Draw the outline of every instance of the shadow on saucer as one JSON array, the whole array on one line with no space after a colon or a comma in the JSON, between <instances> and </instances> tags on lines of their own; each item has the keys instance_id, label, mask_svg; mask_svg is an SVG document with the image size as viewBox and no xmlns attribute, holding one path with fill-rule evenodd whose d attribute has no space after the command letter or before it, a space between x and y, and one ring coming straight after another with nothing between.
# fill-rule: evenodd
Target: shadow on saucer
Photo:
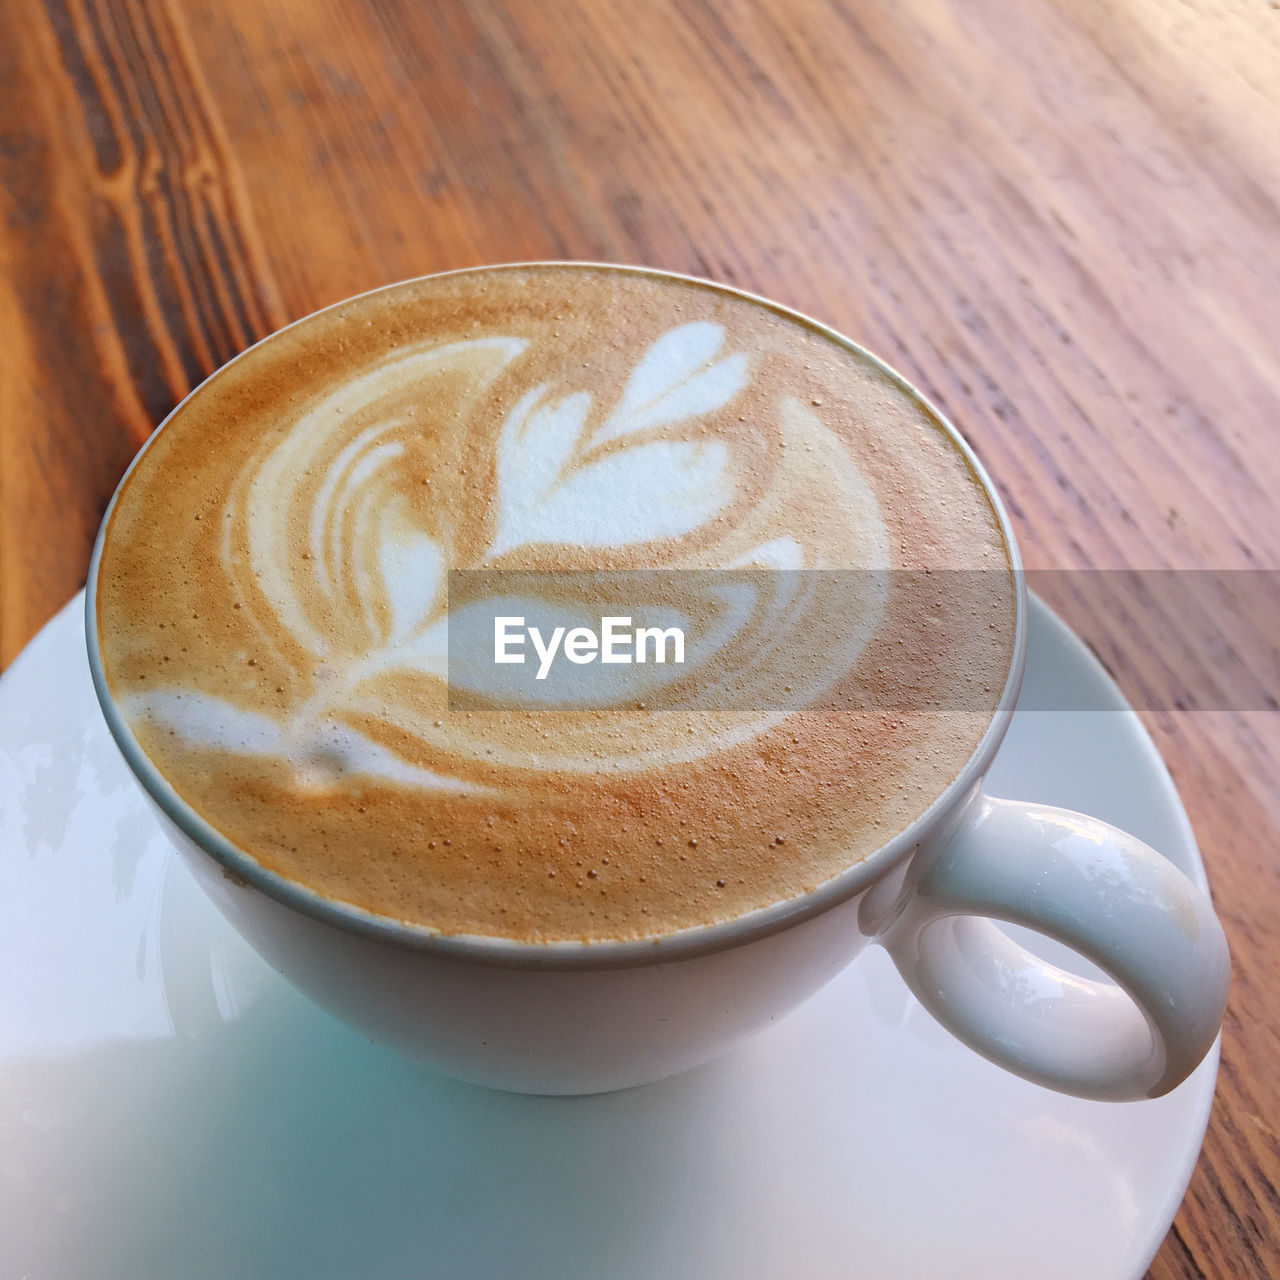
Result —
<instances>
[{"instance_id":1,"label":"shadow on saucer","mask_svg":"<svg viewBox=\"0 0 1280 1280\"><path fill-rule=\"evenodd\" d=\"M696 1259L725 1198L713 1184L725 1175L724 1144L753 1089L731 1059L640 1090L568 1100L504 1094L449 1080L368 1042L303 999L241 951L227 967L221 922L189 898L198 891L176 863L153 921L172 1034L165 1038L107 1041L52 1058L11 1062L0 1069L0 1131L15 1135L16 1168L0 1155L0 1237L17 1248L9 1260L16 1275L216 1278L426 1276L650 1276L666 1272L671 1258Z\"/></svg>"}]
</instances>

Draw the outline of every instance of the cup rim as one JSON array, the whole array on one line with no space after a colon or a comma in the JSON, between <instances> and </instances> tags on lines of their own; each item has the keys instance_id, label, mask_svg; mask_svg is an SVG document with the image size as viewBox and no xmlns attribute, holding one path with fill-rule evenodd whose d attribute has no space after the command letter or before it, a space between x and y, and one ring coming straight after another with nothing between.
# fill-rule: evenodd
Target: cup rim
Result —
<instances>
[{"instance_id":1,"label":"cup rim","mask_svg":"<svg viewBox=\"0 0 1280 1280\"><path fill-rule=\"evenodd\" d=\"M911 382L876 355L822 322L757 294L703 278L658 268L574 260L537 260L461 268L393 282L356 294L298 318L256 341L205 378L173 407L138 451L113 492L94 540L85 593L85 630L91 678L110 733L144 792L178 831L238 882L246 882L284 905L331 926L374 940L456 959L520 969L609 969L669 962L731 949L786 929L828 911L878 879L918 843L922 835L979 783L1007 730L1025 666L1027 642L1027 598L1020 554L1006 509L979 458L944 414ZM449 933L427 925L377 914L352 903L328 897L263 865L206 821L179 794L142 750L107 687L97 635L96 587L106 533L118 500L132 473L157 437L199 390L255 348L324 312L375 294L425 280L533 267L559 267L624 273L677 281L741 298L803 326L867 360L919 406L959 452L990 503L1003 539L1015 590L1015 628L1011 660L995 710L979 742L955 777L910 824L861 860L810 889L733 917L657 935L628 939L526 941L482 934Z\"/></svg>"}]
</instances>

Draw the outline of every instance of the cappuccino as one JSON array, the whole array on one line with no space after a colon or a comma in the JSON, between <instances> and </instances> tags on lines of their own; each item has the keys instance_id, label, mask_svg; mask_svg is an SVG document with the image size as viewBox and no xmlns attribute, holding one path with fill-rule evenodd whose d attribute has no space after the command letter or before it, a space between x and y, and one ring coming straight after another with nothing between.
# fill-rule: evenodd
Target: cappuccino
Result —
<instances>
[{"instance_id":1,"label":"cappuccino","mask_svg":"<svg viewBox=\"0 0 1280 1280\"><path fill-rule=\"evenodd\" d=\"M636 938L723 920L804 892L865 857L921 814L958 774L984 734L1010 674L1016 611L1014 582L1000 521L966 457L927 407L878 362L795 315L713 285L626 268L558 264L465 271L384 288L299 321L232 361L175 410L124 481L103 534L95 614L106 683L141 748L193 811L263 865L330 898L440 930L527 940ZM680 661L577 665L589 647L565 618L562 672L623 677L623 685L538 683L539 651L529 642L529 688L552 692L495 702L486 692L501 617L509 640L538 630L512 582L535 580L552 623L563 592L595 574L609 580L592 603L598 654L605 620L627 619L627 635L681 633ZM482 648L489 664L459 661L455 643L488 593ZM635 602L609 584L639 573L650 599Z\"/></svg>"}]
</instances>

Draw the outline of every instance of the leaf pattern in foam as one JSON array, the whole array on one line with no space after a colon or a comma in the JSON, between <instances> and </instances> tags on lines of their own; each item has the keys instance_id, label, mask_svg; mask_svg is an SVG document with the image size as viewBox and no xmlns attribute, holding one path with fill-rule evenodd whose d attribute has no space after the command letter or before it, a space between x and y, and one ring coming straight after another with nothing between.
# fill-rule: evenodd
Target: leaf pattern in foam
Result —
<instances>
[{"instance_id":1,"label":"leaf pattern in foam","mask_svg":"<svg viewBox=\"0 0 1280 1280\"><path fill-rule=\"evenodd\" d=\"M338 782L346 775L371 777L395 783L464 792L479 792L485 789L408 762L350 726L328 717L299 719L283 725L263 715L244 710L209 695L193 691L160 689L126 699L126 710L132 719L150 719L160 728L174 733L187 747L282 760L292 767L296 781L306 787L325 788Z\"/></svg>"},{"instance_id":2,"label":"leaf pattern in foam","mask_svg":"<svg viewBox=\"0 0 1280 1280\"><path fill-rule=\"evenodd\" d=\"M723 407L747 384L748 358L741 352L718 360L714 359L724 342L724 328L711 322L695 322L669 330L652 344L633 371L619 403L597 432L593 443L600 444L640 430L700 416Z\"/></svg>"},{"instance_id":3,"label":"leaf pattern in foam","mask_svg":"<svg viewBox=\"0 0 1280 1280\"><path fill-rule=\"evenodd\" d=\"M498 440L497 463L499 522L497 535L489 554L495 556L536 539L526 532L560 477L583 430L591 402L590 393L582 392L568 396L556 403L539 407L546 390L545 383L524 395L509 414Z\"/></svg>"},{"instance_id":4,"label":"leaf pattern in foam","mask_svg":"<svg viewBox=\"0 0 1280 1280\"><path fill-rule=\"evenodd\" d=\"M176 735L184 746L204 750L214 749L250 756L272 756L281 754L284 741L282 726L268 716L241 708L199 691L164 688L130 695L122 704L131 719L149 718L162 728Z\"/></svg>"},{"instance_id":5,"label":"leaf pattern in foam","mask_svg":"<svg viewBox=\"0 0 1280 1280\"><path fill-rule=\"evenodd\" d=\"M758 545L726 565L727 569L757 568L780 571L799 570L804 567L803 549L795 539L788 535Z\"/></svg>"},{"instance_id":6,"label":"leaf pattern in foam","mask_svg":"<svg viewBox=\"0 0 1280 1280\"><path fill-rule=\"evenodd\" d=\"M714 515L728 497L723 474L728 452L721 443L653 441L632 445L576 468L570 466L582 438L593 397L581 391L544 406L545 384L525 394L513 409L500 434L497 463L499 519L490 558L532 543L572 543L600 548L684 536ZM669 330L650 346L631 374L618 405L595 433L591 445L599 446L641 430L701 416L721 408L746 385L749 370L745 354L715 358L725 340L722 326L698 321Z\"/></svg>"},{"instance_id":7,"label":"leaf pattern in foam","mask_svg":"<svg viewBox=\"0 0 1280 1280\"><path fill-rule=\"evenodd\" d=\"M387 642L392 645L402 644L428 615L439 594L444 581L444 556L437 542L429 535L415 528L392 506L384 511L381 523L378 555L381 580L391 615Z\"/></svg>"},{"instance_id":8,"label":"leaf pattern in foam","mask_svg":"<svg viewBox=\"0 0 1280 1280\"><path fill-rule=\"evenodd\" d=\"M325 532L336 529L348 499L355 499L380 465L401 455L403 443L384 439L406 425L393 418L375 423L348 440L326 464L320 487L307 503L310 545L304 571L295 570L295 557L289 553L290 522L297 518L294 499L305 490L310 468L321 463L347 426L384 401L418 388L426 399L437 377L458 367L458 361L481 363L471 391L457 405L458 412L467 412L477 399L528 346L521 338L489 337L413 349L351 380L306 409L286 437L263 458L248 485L248 561L245 566L246 590L260 590L290 635L313 654L329 656L335 645L325 614L342 605L340 585L351 567L344 562L340 539ZM240 576L229 548L223 552L231 576Z\"/></svg>"},{"instance_id":9,"label":"leaf pattern in foam","mask_svg":"<svg viewBox=\"0 0 1280 1280\"><path fill-rule=\"evenodd\" d=\"M699 527L719 510L728 496L724 473L728 453L722 441L699 442L657 440L620 450L574 471L539 504L526 510L517 535L506 548L532 543L567 543L592 547L612 547L682 536Z\"/></svg>"},{"instance_id":10,"label":"leaf pattern in foam","mask_svg":"<svg viewBox=\"0 0 1280 1280\"><path fill-rule=\"evenodd\" d=\"M389 645L362 662L355 670L361 679L385 670L399 668L416 671L443 680L448 678L448 614L445 613L424 629L397 643Z\"/></svg>"}]
</instances>

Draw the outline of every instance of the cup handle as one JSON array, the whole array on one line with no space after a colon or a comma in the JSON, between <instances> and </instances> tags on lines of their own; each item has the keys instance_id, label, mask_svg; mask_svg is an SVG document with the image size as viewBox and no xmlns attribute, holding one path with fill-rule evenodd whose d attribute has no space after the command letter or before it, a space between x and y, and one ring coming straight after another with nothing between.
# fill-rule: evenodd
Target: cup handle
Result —
<instances>
[{"instance_id":1,"label":"cup handle","mask_svg":"<svg viewBox=\"0 0 1280 1280\"><path fill-rule=\"evenodd\" d=\"M1136 838L1095 818L1051 806L1000 799L978 793L949 837L916 853L897 901L900 909L879 935L913 993L938 1020L971 1048L1018 1075L1071 1095L1103 1100L1154 1098L1170 1091L1191 1073L1211 1047L1224 1016L1229 975L1228 943L1207 897L1178 869ZM1070 946L1110 975L1117 985L1081 978L1037 957L997 928L994 919L1023 925Z\"/></svg>"}]
</instances>

